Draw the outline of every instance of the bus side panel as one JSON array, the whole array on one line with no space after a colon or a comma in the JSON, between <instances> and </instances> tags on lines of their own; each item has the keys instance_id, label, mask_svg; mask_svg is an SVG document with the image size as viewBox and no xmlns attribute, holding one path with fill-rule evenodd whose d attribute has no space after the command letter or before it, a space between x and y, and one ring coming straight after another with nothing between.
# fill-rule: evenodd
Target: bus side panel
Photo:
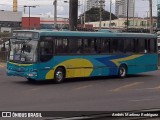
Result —
<instances>
[{"instance_id":1,"label":"bus side panel","mask_svg":"<svg viewBox=\"0 0 160 120\"><path fill-rule=\"evenodd\" d=\"M111 60L115 58L115 56L113 55L93 55L89 56L84 56L84 59L87 59L93 63L93 71L91 75L89 76L106 76L113 75L117 75L117 67Z\"/></svg>"},{"instance_id":2,"label":"bus side panel","mask_svg":"<svg viewBox=\"0 0 160 120\"><path fill-rule=\"evenodd\" d=\"M157 70L157 55L155 54L145 54L135 59L134 60L135 64L134 62L134 65L129 64L129 61L127 62L128 66L128 74L135 74L145 72Z\"/></svg>"},{"instance_id":3,"label":"bus side panel","mask_svg":"<svg viewBox=\"0 0 160 120\"><path fill-rule=\"evenodd\" d=\"M123 64L124 64L128 67L130 68L127 68L131 71L134 71L135 69L135 59L136 59L142 55L128 55L122 54L118 54L116 55L110 55L102 56L97 58L95 57L96 60L101 63L101 65L96 63L95 65L98 69L99 66L99 73L98 75L96 71L95 71L91 74L94 76L105 76L114 75L118 75L119 66Z\"/></svg>"},{"instance_id":4,"label":"bus side panel","mask_svg":"<svg viewBox=\"0 0 160 120\"><path fill-rule=\"evenodd\" d=\"M158 62L158 55L156 54L147 54L143 55L143 56L136 59L135 62L135 72L133 72L133 74L138 73L152 71L157 70Z\"/></svg>"},{"instance_id":5,"label":"bus side panel","mask_svg":"<svg viewBox=\"0 0 160 120\"><path fill-rule=\"evenodd\" d=\"M54 72L52 68L53 68L54 64L54 60L53 59L47 62L41 62L37 64L38 72L38 80L49 80L53 79L53 76ZM50 72L50 76L47 78L46 79L46 75L49 71Z\"/></svg>"},{"instance_id":6,"label":"bus side panel","mask_svg":"<svg viewBox=\"0 0 160 120\"><path fill-rule=\"evenodd\" d=\"M55 56L51 61L46 63L41 63L44 65L41 65L41 71L39 75L43 76L44 74L45 76L45 79L54 79L54 72L57 67L61 67L61 66L65 68L66 72L66 78L83 77L100 76L117 75L117 66L111 61L106 60L108 59L104 59L109 57L105 56L107 55L101 56L94 55L90 56L86 55L88 56ZM47 71L48 70L44 71L45 66L46 66L49 65L51 66L51 69ZM105 61L105 64L104 62L100 62L97 58L103 60L101 61Z\"/></svg>"},{"instance_id":7,"label":"bus side panel","mask_svg":"<svg viewBox=\"0 0 160 120\"><path fill-rule=\"evenodd\" d=\"M84 60L82 56L55 56L53 59L46 63L43 63L42 67L41 68L41 72L43 69L43 72L39 73L43 76L44 74L45 79L50 80L50 79L54 79L54 73L56 69L56 68L60 67L64 67L65 69L66 74L66 78L83 77L89 77L93 70L93 65L89 60L85 59ZM50 65L50 69L46 70L44 69L45 67L46 65L49 69L48 65L49 67Z\"/></svg>"},{"instance_id":8,"label":"bus side panel","mask_svg":"<svg viewBox=\"0 0 160 120\"><path fill-rule=\"evenodd\" d=\"M141 55L100 55L102 56L97 55L75 56L56 56L51 60L50 61L45 63L41 63L39 69L39 78L37 79L48 79L46 80L54 79L54 72L57 67L62 66L65 68L66 72L66 78L82 77L101 76L118 75L118 69L121 64L126 64L128 68L128 74L134 74L143 72L152 71L157 69L157 60L158 56L155 54L143 54ZM49 67L50 65L50 69L49 69L45 67Z\"/></svg>"}]
</instances>

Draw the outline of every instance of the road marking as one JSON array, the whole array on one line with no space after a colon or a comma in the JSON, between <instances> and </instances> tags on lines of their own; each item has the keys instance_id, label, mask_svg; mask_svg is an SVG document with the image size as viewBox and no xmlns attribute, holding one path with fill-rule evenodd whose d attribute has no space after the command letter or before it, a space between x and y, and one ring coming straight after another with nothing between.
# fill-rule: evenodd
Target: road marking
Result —
<instances>
[{"instance_id":1,"label":"road marking","mask_svg":"<svg viewBox=\"0 0 160 120\"><path fill-rule=\"evenodd\" d=\"M36 91L40 89L41 88L32 88L34 89L30 89L22 92L23 93L28 93Z\"/></svg>"},{"instance_id":2,"label":"road marking","mask_svg":"<svg viewBox=\"0 0 160 120\"><path fill-rule=\"evenodd\" d=\"M136 86L145 82L136 82L134 83L125 85L118 88L116 88L112 90L109 91L113 92L117 92L121 90L125 89Z\"/></svg>"},{"instance_id":3,"label":"road marking","mask_svg":"<svg viewBox=\"0 0 160 120\"><path fill-rule=\"evenodd\" d=\"M73 89L76 90L80 90L85 89L91 87L93 87L93 85L85 85L87 86L83 86Z\"/></svg>"},{"instance_id":4,"label":"road marking","mask_svg":"<svg viewBox=\"0 0 160 120\"><path fill-rule=\"evenodd\" d=\"M138 91L141 90L156 90L160 89L160 86L156 86L158 87L148 88L136 89L134 89Z\"/></svg>"},{"instance_id":5,"label":"road marking","mask_svg":"<svg viewBox=\"0 0 160 120\"><path fill-rule=\"evenodd\" d=\"M145 99L133 100L128 100L131 102L137 102L150 101L155 99L152 99L148 98L150 99Z\"/></svg>"}]
</instances>

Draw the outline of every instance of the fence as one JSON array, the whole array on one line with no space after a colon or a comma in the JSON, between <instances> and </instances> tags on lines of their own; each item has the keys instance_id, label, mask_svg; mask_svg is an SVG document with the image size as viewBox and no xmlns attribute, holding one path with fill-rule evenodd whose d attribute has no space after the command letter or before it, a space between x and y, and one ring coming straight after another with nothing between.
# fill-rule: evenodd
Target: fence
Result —
<instances>
[{"instance_id":1,"label":"fence","mask_svg":"<svg viewBox=\"0 0 160 120\"><path fill-rule=\"evenodd\" d=\"M0 62L6 62L7 60L8 52L0 52Z\"/></svg>"}]
</instances>

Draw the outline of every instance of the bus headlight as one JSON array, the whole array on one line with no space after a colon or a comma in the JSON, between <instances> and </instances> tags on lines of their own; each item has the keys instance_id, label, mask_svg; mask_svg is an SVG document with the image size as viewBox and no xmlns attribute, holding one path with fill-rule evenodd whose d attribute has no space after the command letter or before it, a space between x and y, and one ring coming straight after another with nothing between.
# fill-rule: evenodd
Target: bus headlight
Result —
<instances>
[{"instance_id":1,"label":"bus headlight","mask_svg":"<svg viewBox=\"0 0 160 120\"><path fill-rule=\"evenodd\" d=\"M35 73L29 73L28 76L31 77L36 77L38 75Z\"/></svg>"}]
</instances>

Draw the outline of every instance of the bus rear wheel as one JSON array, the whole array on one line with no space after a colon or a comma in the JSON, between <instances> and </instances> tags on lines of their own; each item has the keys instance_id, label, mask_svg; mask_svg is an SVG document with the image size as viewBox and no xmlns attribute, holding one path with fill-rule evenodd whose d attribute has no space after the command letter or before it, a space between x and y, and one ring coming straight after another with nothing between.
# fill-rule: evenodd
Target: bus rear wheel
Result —
<instances>
[{"instance_id":1,"label":"bus rear wheel","mask_svg":"<svg viewBox=\"0 0 160 120\"><path fill-rule=\"evenodd\" d=\"M127 75L127 66L125 65L121 65L119 68L118 74L120 78L125 78Z\"/></svg>"},{"instance_id":2,"label":"bus rear wheel","mask_svg":"<svg viewBox=\"0 0 160 120\"><path fill-rule=\"evenodd\" d=\"M58 67L55 71L54 76L54 81L57 83L62 83L64 81L65 77L65 71L62 67Z\"/></svg>"}]
</instances>

